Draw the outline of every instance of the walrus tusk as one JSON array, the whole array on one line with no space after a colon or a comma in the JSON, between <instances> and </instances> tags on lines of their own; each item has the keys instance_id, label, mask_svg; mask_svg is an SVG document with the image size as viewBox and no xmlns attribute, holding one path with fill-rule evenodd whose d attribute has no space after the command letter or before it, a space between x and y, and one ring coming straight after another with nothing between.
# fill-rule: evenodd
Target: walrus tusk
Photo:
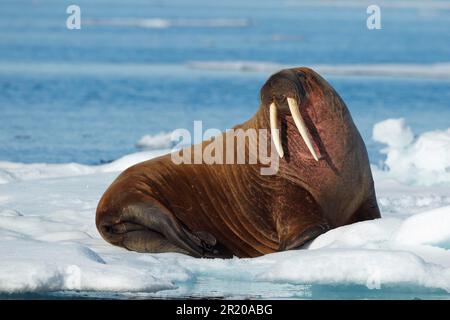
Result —
<instances>
[{"instance_id":1,"label":"walrus tusk","mask_svg":"<svg viewBox=\"0 0 450 320\"><path fill-rule=\"evenodd\" d=\"M308 132L307 128L301 115L299 109L298 105L295 99L291 98L288 97L287 99L290 111L301 136L306 144L309 150L316 161L318 161L318 158L316 153L314 149L310 138Z\"/></svg>"},{"instance_id":2,"label":"walrus tusk","mask_svg":"<svg viewBox=\"0 0 450 320\"><path fill-rule=\"evenodd\" d=\"M271 136L273 140L276 149L281 159L284 155L280 137L280 132L278 128L277 109L276 105L272 102L270 105L270 124Z\"/></svg>"}]
</instances>

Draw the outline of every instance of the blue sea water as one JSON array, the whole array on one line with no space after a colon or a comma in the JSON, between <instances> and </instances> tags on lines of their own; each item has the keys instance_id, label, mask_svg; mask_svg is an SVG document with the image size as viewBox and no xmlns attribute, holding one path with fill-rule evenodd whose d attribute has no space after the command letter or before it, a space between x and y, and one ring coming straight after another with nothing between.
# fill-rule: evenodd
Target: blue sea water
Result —
<instances>
[{"instance_id":1,"label":"blue sea water","mask_svg":"<svg viewBox=\"0 0 450 320\"><path fill-rule=\"evenodd\" d=\"M173 130L181 127L191 129L195 120L203 120L204 127L226 129L249 118L258 106L258 91L271 72L254 72L203 70L189 68L189 61L247 61L270 62L293 65L312 65L369 64L392 63L426 64L450 61L450 5L433 6L381 4L382 30L367 30L367 2L348 2L344 5L333 5L321 2L279 1L144 1L140 0L122 1L75 1L81 8L82 30L66 29L67 7L73 1L29 1L1 0L0 6L0 161L64 163L71 161L88 164L107 162L137 150L135 144L143 135ZM394 117L404 117L416 133L450 127L450 78L339 76L326 76L346 102L367 144L372 162L378 162L380 146L371 139L372 126L378 121ZM118 25L109 22L148 18L176 22L171 26L156 28ZM213 26L219 19L224 19L232 26Z\"/></svg>"},{"instance_id":2,"label":"blue sea water","mask_svg":"<svg viewBox=\"0 0 450 320\"><path fill-rule=\"evenodd\" d=\"M190 68L191 61L251 61L292 65L374 65L387 63L424 65L450 62L450 2L412 2L398 1L380 2L382 17L382 29L370 31L366 27L368 1L347 1L341 4L318 1L226 1L188 0L152 1L136 0L122 1L0 0L0 161L61 163L70 162L93 164L108 162L138 150L134 144L144 135L181 128L192 129L194 120L203 120L204 128L226 129L249 118L258 106L259 89L269 75L269 71L205 70ZM381 159L380 151L382 147L371 139L372 126L377 122L389 118L404 117L416 134L450 127L450 77L335 75L325 76L345 100L366 143L373 164ZM448 298L447 293L398 293L387 290L373 291L361 286L343 290L323 286L313 286L312 297L324 298ZM110 298L128 298L119 294L107 293L59 293L0 295L0 298L59 298L63 297ZM74 3L82 9L82 30L66 29L67 6ZM176 23L158 28L117 25L118 18L121 22L157 19ZM301 288L293 286L286 289L295 298L311 298L301 295ZM211 285L213 279L199 281L200 292ZM256 297L260 288L257 284L248 296ZM224 20L232 26L218 26L213 24ZM218 279L217 287L231 285Z\"/></svg>"}]
</instances>

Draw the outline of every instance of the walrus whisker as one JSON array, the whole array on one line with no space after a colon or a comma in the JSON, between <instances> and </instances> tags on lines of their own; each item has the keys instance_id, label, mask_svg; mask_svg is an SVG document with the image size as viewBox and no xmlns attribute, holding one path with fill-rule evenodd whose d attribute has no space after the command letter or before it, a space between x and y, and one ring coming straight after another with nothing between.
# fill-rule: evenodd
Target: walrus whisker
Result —
<instances>
[{"instance_id":1,"label":"walrus whisker","mask_svg":"<svg viewBox=\"0 0 450 320\"><path fill-rule=\"evenodd\" d=\"M288 97L287 100L291 114L298 129L300 134L312 155L315 160L318 161L318 157L314 149L313 145L309 136L309 133L305 123L300 113L298 105L295 99L291 98Z\"/></svg>"},{"instance_id":2,"label":"walrus whisker","mask_svg":"<svg viewBox=\"0 0 450 320\"><path fill-rule=\"evenodd\" d=\"M282 157L283 159L284 154L281 142L280 133L278 126L277 111L277 107L273 101L270 105L270 124L271 136L273 140L276 149L281 159Z\"/></svg>"}]
</instances>

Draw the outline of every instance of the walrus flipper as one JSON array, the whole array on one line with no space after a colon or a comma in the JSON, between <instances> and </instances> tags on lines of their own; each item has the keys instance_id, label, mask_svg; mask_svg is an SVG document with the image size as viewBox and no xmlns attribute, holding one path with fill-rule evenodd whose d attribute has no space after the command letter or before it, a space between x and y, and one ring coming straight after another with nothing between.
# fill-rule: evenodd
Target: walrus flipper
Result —
<instances>
[{"instance_id":1,"label":"walrus flipper","mask_svg":"<svg viewBox=\"0 0 450 320\"><path fill-rule=\"evenodd\" d=\"M168 241L162 234L148 230L141 230L139 231L132 231L125 233L123 239L122 246L129 250L144 253L156 253L173 252L185 254L190 254L186 251Z\"/></svg>"},{"instance_id":2,"label":"walrus flipper","mask_svg":"<svg viewBox=\"0 0 450 320\"><path fill-rule=\"evenodd\" d=\"M154 253L165 252L178 252L191 255L195 257L220 257L224 256L216 248L217 242L214 236L206 232L199 232L193 233L180 223L169 210L157 202L149 204L145 203L130 205L124 209L121 217L122 225L126 226L127 231L122 244L128 249L141 252L150 252ZM118 229L118 226L113 226L113 230Z\"/></svg>"},{"instance_id":3,"label":"walrus flipper","mask_svg":"<svg viewBox=\"0 0 450 320\"><path fill-rule=\"evenodd\" d=\"M288 244L285 244L283 250L292 250L299 249L308 242L314 239L324 233L330 230L329 224L323 223L321 224L314 225L305 230L300 234L292 241Z\"/></svg>"}]
</instances>

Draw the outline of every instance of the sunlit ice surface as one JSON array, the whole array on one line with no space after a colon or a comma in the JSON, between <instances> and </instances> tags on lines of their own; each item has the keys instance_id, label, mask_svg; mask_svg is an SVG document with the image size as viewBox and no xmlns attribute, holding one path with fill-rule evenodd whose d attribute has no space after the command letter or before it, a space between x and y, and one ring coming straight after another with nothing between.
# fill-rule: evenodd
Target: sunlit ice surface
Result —
<instances>
[{"instance_id":1,"label":"sunlit ice surface","mask_svg":"<svg viewBox=\"0 0 450 320\"><path fill-rule=\"evenodd\" d=\"M67 30L65 8L58 1L30 2L2 1L0 7L0 42L0 173L0 298L23 298L165 298L186 297L332 299L338 298L413 299L449 298L450 288L449 222L450 210L449 176L450 78L448 55L450 40L450 7L444 2L413 2L393 1L382 3L382 30L369 31L365 26L367 2L347 2L338 6L328 2L233 1L217 4L206 1L171 1L158 4L144 1L108 2L77 1L82 13L82 30ZM330 231L316 239L304 250L273 254L256 259L200 260L177 254L139 254L109 245L101 239L94 226L95 209L100 196L120 171L135 163L166 153L170 148L169 133L178 128L193 129L193 120L202 120L204 128L227 129L248 119L259 106L258 90L271 73L283 68L302 65L313 67L328 80L344 99L367 145L383 219L360 223Z\"/></svg>"}]
</instances>

